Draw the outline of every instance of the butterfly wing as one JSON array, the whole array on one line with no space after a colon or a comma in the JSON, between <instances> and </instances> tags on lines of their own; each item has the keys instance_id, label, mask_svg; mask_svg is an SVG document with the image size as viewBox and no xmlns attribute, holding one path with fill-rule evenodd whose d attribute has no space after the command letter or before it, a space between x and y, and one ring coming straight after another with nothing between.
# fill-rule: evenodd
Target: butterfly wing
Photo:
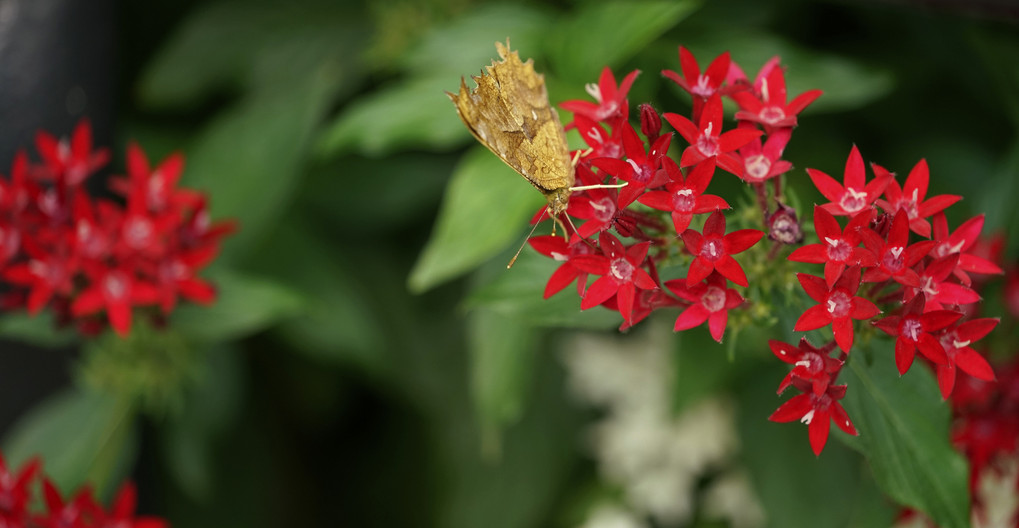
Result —
<instances>
[{"instance_id":1,"label":"butterfly wing","mask_svg":"<svg viewBox=\"0 0 1019 528\"><path fill-rule=\"evenodd\" d=\"M549 102L543 76L535 72L532 60L522 63L516 51L510 51L500 43L495 44L502 60L486 67L487 73L472 77L479 86L471 92L462 78L458 94L447 93L455 105L460 118L475 137L507 164L527 179L548 197L560 194L574 184L574 173L564 132L556 112Z\"/></svg>"}]
</instances>

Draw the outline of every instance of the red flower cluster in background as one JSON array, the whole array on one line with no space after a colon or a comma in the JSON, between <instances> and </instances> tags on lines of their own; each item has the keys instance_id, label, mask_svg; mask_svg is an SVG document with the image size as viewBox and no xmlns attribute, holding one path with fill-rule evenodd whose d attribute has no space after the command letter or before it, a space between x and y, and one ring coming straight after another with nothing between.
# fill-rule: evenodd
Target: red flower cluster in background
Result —
<instances>
[{"instance_id":1,"label":"red flower cluster in background","mask_svg":"<svg viewBox=\"0 0 1019 528\"><path fill-rule=\"evenodd\" d=\"M211 223L204 196L191 190L176 187L183 168L183 158L175 153L153 169L139 146L130 144L127 153L128 176L110 180L110 189L122 199L118 200L91 197L82 184L108 162L108 149L93 150L91 128L87 121L80 122L69 141L57 139L45 132L39 132L35 141L42 163L31 162L23 151L16 155L9 179L0 179L0 277L11 287L1 300L4 309L26 308L33 315L48 307L55 313L58 324L75 324L82 333L90 335L100 332L108 325L121 335L129 333L135 307L152 308L148 311L157 320L169 314L180 298L201 304L211 303L216 295L214 287L196 275L217 255L221 238L235 230L233 223Z\"/></svg>"},{"instance_id":2,"label":"red flower cluster in background","mask_svg":"<svg viewBox=\"0 0 1019 528\"><path fill-rule=\"evenodd\" d=\"M85 487L69 498L64 498L52 482L41 473L41 462L37 459L28 460L17 472L7 466L0 453L0 526L7 528L167 528L170 524L164 520L153 517L135 517L137 495L134 485L128 482L122 486L109 509L104 509L96 500L90 488ZM45 508L44 512L30 512L30 506L37 500L33 495L41 487Z\"/></svg>"},{"instance_id":3,"label":"red flower cluster in background","mask_svg":"<svg viewBox=\"0 0 1019 528\"><path fill-rule=\"evenodd\" d=\"M783 247L802 242L804 235L795 210L783 201L781 179L793 166L781 157L798 123L798 114L822 94L814 89L789 99L779 58L771 59L751 81L726 52L715 59L703 72L690 51L679 47L681 72L662 72L692 97L692 114L659 113L647 104L639 106L640 133L629 123L627 93L638 72L631 72L619 86L607 67L588 91L597 101L567 101L561 106L575 114L565 128L578 130L588 148L577 153L577 182L587 189L573 193L566 215L581 220L578 228L568 221L568 240L540 236L529 242L541 253L562 262L545 287L546 299L576 281L582 310L601 305L621 313L625 330L660 308L680 308L674 330L684 330L707 323L711 336L721 343L731 310L746 304L743 295L733 287L748 287L753 281L736 258L766 236L775 243L768 256L757 250L754 263L777 256ZM998 319L973 318L973 304L979 302L970 274L1000 274L1002 269L976 252L983 217L972 218L950 233L943 211L962 197L949 195L928 196L929 168L921 159L901 186L887 169L873 164L870 179L862 155L852 147L841 182L818 170L807 169L810 180L828 202L813 208L817 241L794 250L788 260L825 266L821 275L798 273L799 283L813 302L795 322L795 332L831 328L832 341L819 347L803 339L797 347L774 340L770 348L781 359L795 366L778 391L794 386L802 392L773 413L771 420L807 422L811 447L819 455L827 440L831 421L850 435L857 432L840 402L848 388L835 382L854 344L856 321L869 322L895 339L895 360L900 374L909 370L917 351L935 367L942 396L951 395L958 369L980 379L994 379L993 371L973 346L996 326ZM760 228L728 229L724 213L730 202L707 191L717 167L752 186L762 213ZM724 128L722 97L729 97L738 107L735 128ZM668 154L675 134L661 131L663 117L685 141L677 161ZM678 263L686 277L662 281L658 270ZM624 183L621 189L589 188Z\"/></svg>"}]
</instances>

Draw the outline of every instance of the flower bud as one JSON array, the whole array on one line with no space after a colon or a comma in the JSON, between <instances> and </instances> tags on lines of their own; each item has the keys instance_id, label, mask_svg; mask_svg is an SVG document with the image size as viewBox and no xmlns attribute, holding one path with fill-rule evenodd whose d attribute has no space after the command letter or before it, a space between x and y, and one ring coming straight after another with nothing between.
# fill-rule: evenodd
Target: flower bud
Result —
<instances>
[{"instance_id":1,"label":"flower bud","mask_svg":"<svg viewBox=\"0 0 1019 528\"><path fill-rule=\"evenodd\" d=\"M769 230L769 238L775 241L788 245L797 244L803 241L804 235L798 220L795 209L778 202L778 207L775 212L768 215L767 222Z\"/></svg>"},{"instance_id":2,"label":"flower bud","mask_svg":"<svg viewBox=\"0 0 1019 528\"><path fill-rule=\"evenodd\" d=\"M661 118L655 109L649 103L642 103L639 107L641 130L650 144L659 138L662 125Z\"/></svg>"}]
</instances>

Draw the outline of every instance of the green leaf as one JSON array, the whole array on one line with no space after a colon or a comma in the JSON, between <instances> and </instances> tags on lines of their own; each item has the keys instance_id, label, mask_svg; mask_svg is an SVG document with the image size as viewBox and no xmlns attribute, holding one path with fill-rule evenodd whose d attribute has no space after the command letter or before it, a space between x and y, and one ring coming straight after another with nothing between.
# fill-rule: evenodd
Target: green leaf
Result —
<instances>
[{"instance_id":1,"label":"green leaf","mask_svg":"<svg viewBox=\"0 0 1019 528\"><path fill-rule=\"evenodd\" d=\"M57 328L54 322L52 312L44 311L34 316L30 315L26 312L10 312L0 316L0 337L46 348L55 348L69 345L75 343L77 339L76 333L69 328Z\"/></svg>"},{"instance_id":2,"label":"green leaf","mask_svg":"<svg viewBox=\"0 0 1019 528\"><path fill-rule=\"evenodd\" d=\"M584 311L580 310L580 299L574 283L548 299L543 298L545 285L552 274L562 263L543 256L527 245L511 269L497 269L495 278L471 292L465 301L465 308L490 310L508 317L512 317L536 326L561 328L613 329L623 322L618 313L599 307Z\"/></svg>"},{"instance_id":3,"label":"green leaf","mask_svg":"<svg viewBox=\"0 0 1019 528\"><path fill-rule=\"evenodd\" d=\"M479 310L471 313L468 323L471 364L471 391L474 403L484 434L496 438L502 428L517 421L524 411L533 373L537 337L533 327L512 318L484 310Z\"/></svg>"},{"instance_id":4,"label":"green leaf","mask_svg":"<svg viewBox=\"0 0 1019 528\"><path fill-rule=\"evenodd\" d=\"M294 80L292 90L250 96L214 120L199 137L190 152L181 185L197 188L209 194L211 212L215 218L233 218L239 221L240 231L225 240L223 257L231 256L248 247L270 226L278 219L299 179L300 169L311 133L324 113L336 82L328 68L306 78Z\"/></svg>"},{"instance_id":5,"label":"green leaf","mask_svg":"<svg viewBox=\"0 0 1019 528\"><path fill-rule=\"evenodd\" d=\"M220 271L209 279L218 287L218 297L212 306L183 305L176 309L171 317L171 327L193 342L218 342L239 339L265 329L281 320L299 313L304 306L304 300L295 292L272 281L233 272Z\"/></svg>"},{"instance_id":6,"label":"green leaf","mask_svg":"<svg viewBox=\"0 0 1019 528\"><path fill-rule=\"evenodd\" d=\"M472 269L498 253L525 234L529 215L538 210L544 198L524 179L488 150L478 146L466 154L451 178L432 234L407 280L411 291L422 292Z\"/></svg>"},{"instance_id":7,"label":"green leaf","mask_svg":"<svg viewBox=\"0 0 1019 528\"><path fill-rule=\"evenodd\" d=\"M595 82L604 66L617 67L696 10L701 2L694 0L675 1L591 2L582 5L578 11L565 14L549 36L553 65L560 76L578 83ZM618 81L627 72L616 72Z\"/></svg>"},{"instance_id":8,"label":"green leaf","mask_svg":"<svg viewBox=\"0 0 1019 528\"><path fill-rule=\"evenodd\" d=\"M305 66L322 55L351 56L352 50L343 48L355 40L365 41L364 32L348 21L345 10L322 3L269 1L242 1L230 0L206 4L195 9L172 34L142 74L138 87L138 95L143 105L156 108L194 105L215 92L238 88L246 84L256 86L294 82L295 70L310 71ZM287 61L279 61L280 54L286 54Z\"/></svg>"},{"instance_id":9,"label":"green leaf","mask_svg":"<svg viewBox=\"0 0 1019 528\"><path fill-rule=\"evenodd\" d=\"M926 512L940 527L969 527L968 469L965 461L949 442L950 408L942 401L934 376L922 365L916 365L906 374L900 377L895 367L891 340L882 340L883 347L873 349L874 357L865 356L866 349L855 352L843 374L848 391L843 403L860 434L855 439L839 433L838 437L866 456L879 486L897 502ZM866 359L874 359L867 365Z\"/></svg>"},{"instance_id":10,"label":"green leaf","mask_svg":"<svg viewBox=\"0 0 1019 528\"><path fill-rule=\"evenodd\" d=\"M552 18L548 11L522 4L503 3L484 5L453 20L448 25L435 27L415 46L402 56L399 66L414 75L446 79L452 84L451 91L457 87L456 82L460 76L476 75L487 65L498 58L494 43L510 40L510 50L519 50L522 60L539 55L540 49L547 35Z\"/></svg>"},{"instance_id":11,"label":"green leaf","mask_svg":"<svg viewBox=\"0 0 1019 528\"><path fill-rule=\"evenodd\" d=\"M108 497L132 464L136 452L138 439L134 424L135 412L126 399L117 399L104 394L78 389L71 389L52 396L20 419L6 436L3 443L3 452L12 467L17 467L32 457L37 456L43 460L43 470L66 496L87 482L92 484L100 497Z\"/></svg>"}]
</instances>

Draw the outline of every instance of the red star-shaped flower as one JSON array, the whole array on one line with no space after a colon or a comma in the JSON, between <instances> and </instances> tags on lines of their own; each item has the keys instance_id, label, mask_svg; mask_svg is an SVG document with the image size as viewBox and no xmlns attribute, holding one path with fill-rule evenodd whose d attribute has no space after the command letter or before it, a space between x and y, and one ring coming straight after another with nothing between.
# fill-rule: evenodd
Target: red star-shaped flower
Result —
<instances>
[{"instance_id":1,"label":"red star-shaped flower","mask_svg":"<svg viewBox=\"0 0 1019 528\"><path fill-rule=\"evenodd\" d=\"M781 341L769 340L769 346L772 352L781 360L794 366L780 384L777 393L781 394L797 379L809 382L812 388L811 392L819 396L826 391L834 377L841 369L844 362L829 356L829 352L834 348L835 344L831 342L827 347L818 348L814 346L805 337L800 340L798 347Z\"/></svg>"},{"instance_id":2,"label":"red star-shaped flower","mask_svg":"<svg viewBox=\"0 0 1019 528\"><path fill-rule=\"evenodd\" d=\"M738 150L743 162L743 170L742 179L749 183L761 183L791 170L793 165L789 162L781 159L785 147L791 137L791 129L779 129L768 135L762 146L761 138L754 139ZM741 123L740 128L747 127Z\"/></svg>"},{"instance_id":3,"label":"red star-shaped flower","mask_svg":"<svg viewBox=\"0 0 1019 528\"><path fill-rule=\"evenodd\" d=\"M710 159L698 164L684 177L682 171L671 158L663 158L663 167L670 180L666 185L667 191L649 191L640 196L639 202L655 209L671 212L671 216L677 235L688 228L693 215L708 213L720 209L729 209L729 204L721 197L703 194L712 179L715 167L714 161Z\"/></svg>"},{"instance_id":4,"label":"red star-shaped flower","mask_svg":"<svg viewBox=\"0 0 1019 528\"><path fill-rule=\"evenodd\" d=\"M721 87L729 72L731 59L728 51L724 52L714 59L702 75L699 65L691 52L681 45L679 51L679 57L682 75L672 70L662 70L662 75L671 80L693 96L693 112L694 120L699 120L704 104L709 98L717 93L726 94L733 90Z\"/></svg>"},{"instance_id":5,"label":"red star-shaped flower","mask_svg":"<svg viewBox=\"0 0 1019 528\"><path fill-rule=\"evenodd\" d=\"M656 283L641 266L647 254L650 243L646 241L627 248L614 236L604 231L598 236L602 255L586 255L574 257L571 262L582 271L600 276L587 290L581 303L581 309L585 310L601 304L615 296L618 308L624 320L632 322L632 318L636 289L650 290L658 287Z\"/></svg>"},{"instance_id":6,"label":"red star-shaped flower","mask_svg":"<svg viewBox=\"0 0 1019 528\"><path fill-rule=\"evenodd\" d=\"M577 287L578 295L583 296L587 283L587 273L577 267L571 262L573 258L586 255L591 255L594 251L588 244L584 243L569 245L564 237L547 235L529 238L528 243L538 252L557 261L562 263L548 280L544 293L544 298L547 299L562 290L575 280L578 280Z\"/></svg>"},{"instance_id":7,"label":"red star-shaped flower","mask_svg":"<svg viewBox=\"0 0 1019 528\"><path fill-rule=\"evenodd\" d=\"M890 335L896 337L895 350L895 360L900 375L906 373L912 365L917 349L930 360L938 364L946 364L948 360L944 350L934 333L947 327L959 320L963 314L947 310L936 310L924 312L924 296L917 296L904 306L901 315L890 315L873 322L873 325Z\"/></svg>"},{"instance_id":8,"label":"red star-shaped flower","mask_svg":"<svg viewBox=\"0 0 1019 528\"><path fill-rule=\"evenodd\" d=\"M109 149L92 150L92 131L90 123L87 119L82 119L75 128L72 134L70 143L65 139L59 140L45 131L39 131L36 136L36 147L44 163L41 174L44 178L56 181L63 185L75 187L81 184L85 179L107 163L110 157Z\"/></svg>"},{"instance_id":9,"label":"red star-shaped flower","mask_svg":"<svg viewBox=\"0 0 1019 528\"><path fill-rule=\"evenodd\" d=\"M125 266L107 267L97 263L88 273L92 282L78 294L71 306L72 314L76 316L88 315L105 309L112 328L121 336L125 336L130 332L132 309L133 305L155 304L159 299L159 293L155 286L136 277L131 268Z\"/></svg>"},{"instance_id":10,"label":"red star-shaped flower","mask_svg":"<svg viewBox=\"0 0 1019 528\"><path fill-rule=\"evenodd\" d=\"M927 238L931 236L931 225L926 219L942 211L963 197L955 195L939 195L926 199L929 181L929 170L926 159L922 159L913 167L902 189L894 179L890 180L884 192L886 199L877 199L877 204L887 212L893 214L900 210L906 211L909 221L909 226L912 231L923 237Z\"/></svg>"},{"instance_id":11,"label":"red star-shaped flower","mask_svg":"<svg viewBox=\"0 0 1019 528\"><path fill-rule=\"evenodd\" d=\"M31 496L30 487L39 471L41 464L38 458L34 458L24 463L18 472L13 471L8 468L1 454L0 456L0 526L19 527L26 525L29 502Z\"/></svg>"},{"instance_id":12,"label":"red star-shaped flower","mask_svg":"<svg viewBox=\"0 0 1019 528\"><path fill-rule=\"evenodd\" d=\"M754 229L745 229L725 234L726 224L724 214L717 210L705 221L703 234L688 228L681 234L687 249L694 257L687 275L687 285L692 286L708 277L716 269L721 275L735 283L744 287L748 286L747 277L741 266L732 256L750 248L763 237L764 233Z\"/></svg>"},{"instance_id":13,"label":"red star-shaped flower","mask_svg":"<svg viewBox=\"0 0 1019 528\"><path fill-rule=\"evenodd\" d=\"M847 161L844 174L844 185L840 184L824 172L808 167L807 171L816 188L831 202L823 205L826 210L834 215L854 215L860 212L873 203L884 191L886 187L893 178L887 171L875 169L876 175L870 182L866 182L865 166L862 157L854 144Z\"/></svg>"},{"instance_id":14,"label":"red star-shaped flower","mask_svg":"<svg viewBox=\"0 0 1019 528\"><path fill-rule=\"evenodd\" d=\"M758 95L748 91L735 92L731 96L742 109L736 113L736 119L759 123L764 126L766 133L770 134L777 129L795 127L797 123L797 115L821 95L823 91L815 89L802 93L787 104L787 95L783 68L776 67L761 81Z\"/></svg>"},{"instance_id":15,"label":"red star-shaped flower","mask_svg":"<svg viewBox=\"0 0 1019 528\"><path fill-rule=\"evenodd\" d=\"M920 286L916 288L906 288L905 293L905 299L909 300L914 296L921 296L925 298L927 311L944 309L946 305L964 305L979 302L981 298L975 291L963 285L948 281L949 275L956 269L959 258L959 254L953 254L934 261L925 267L918 263L917 272Z\"/></svg>"},{"instance_id":16,"label":"red star-shaped flower","mask_svg":"<svg viewBox=\"0 0 1019 528\"><path fill-rule=\"evenodd\" d=\"M854 436L858 434L847 413L838 401L844 397L846 392L846 385L836 385L828 386L825 392L819 395L814 393L809 382L799 380L794 377L793 384L803 392L784 403L770 416L769 420L780 423L784 423L798 420L808 425L808 433L810 444L815 455L819 456L825 446L830 430L830 424L832 420L846 433Z\"/></svg>"},{"instance_id":17,"label":"red star-shaped flower","mask_svg":"<svg viewBox=\"0 0 1019 528\"><path fill-rule=\"evenodd\" d=\"M722 133L723 108L720 96L716 93L707 100L697 125L685 117L675 113L664 113L664 118L691 144L683 152L680 162L681 167L693 166L709 158L717 158L716 162L719 167L739 177L743 176L743 161L732 153L762 135L761 131L752 129L738 128Z\"/></svg>"},{"instance_id":18,"label":"red star-shaped flower","mask_svg":"<svg viewBox=\"0 0 1019 528\"><path fill-rule=\"evenodd\" d=\"M695 327L707 321L710 333L717 342L721 343L728 318L728 311L743 304L744 298L735 290L727 287L726 279L716 272L711 274L704 282L699 282L690 288L684 279L670 280L665 283L666 287L679 297L692 303L678 316L673 331L681 331Z\"/></svg>"},{"instance_id":19,"label":"red star-shaped flower","mask_svg":"<svg viewBox=\"0 0 1019 528\"><path fill-rule=\"evenodd\" d=\"M608 158L596 158L591 160L592 165L628 183L619 192L618 204L620 208L625 208L635 200L648 188L658 187L664 184L667 178L661 170L662 161L666 156L672 137L672 133L664 134L652 144L649 152L645 152L644 145L633 128L628 122L622 125L622 139L626 159Z\"/></svg>"},{"instance_id":20,"label":"red star-shaped flower","mask_svg":"<svg viewBox=\"0 0 1019 528\"><path fill-rule=\"evenodd\" d=\"M860 267L853 266L846 269L830 289L823 278L803 273L796 274L800 283L810 298L820 303L808 309L797 319L794 330L803 332L816 329L831 324L835 340L842 351L848 353L852 346L854 337L852 320L866 320L880 313L879 309L869 300L856 296L860 282Z\"/></svg>"},{"instance_id":21,"label":"red star-shaped flower","mask_svg":"<svg viewBox=\"0 0 1019 528\"><path fill-rule=\"evenodd\" d=\"M807 263L824 264L824 276L827 285L832 286L847 266L853 265L862 266L872 266L876 263L873 253L865 248L858 247L861 241L860 228L867 226L873 218L873 210L869 209L855 215L843 231L834 216L822 207L814 205L814 227L820 242L803 246L795 250L788 256L788 260Z\"/></svg>"},{"instance_id":22,"label":"red star-shaped flower","mask_svg":"<svg viewBox=\"0 0 1019 528\"><path fill-rule=\"evenodd\" d=\"M636 70L627 75L618 86L611 70L606 66L601 73L598 84L588 84L585 89L598 103L580 100L572 100L561 103L560 107L575 114L583 115L596 121L605 122L618 118L625 118L628 110L627 95L634 81L640 72Z\"/></svg>"},{"instance_id":23,"label":"red star-shaped flower","mask_svg":"<svg viewBox=\"0 0 1019 528\"><path fill-rule=\"evenodd\" d=\"M939 386L943 399L947 399L951 394L955 383L956 373L956 366L968 374L982 380L995 380L994 372L984 357L970 346L975 342L989 334L999 323L999 318L981 318L966 321L944 330L939 337L939 341L944 350L948 361L944 364L937 365L937 376Z\"/></svg>"},{"instance_id":24,"label":"red star-shaped flower","mask_svg":"<svg viewBox=\"0 0 1019 528\"><path fill-rule=\"evenodd\" d=\"M958 265L953 271L963 284L969 285L972 281L967 273L988 274L1000 274L1004 271L996 264L970 251L979 240L984 221L984 215L978 215L962 223L953 232L949 233L945 213L936 213L933 219L933 239L939 242L931 251L932 256L939 258L956 253L960 255Z\"/></svg>"},{"instance_id":25,"label":"red star-shaped flower","mask_svg":"<svg viewBox=\"0 0 1019 528\"><path fill-rule=\"evenodd\" d=\"M863 277L864 282L880 282L891 278L903 285L913 287L921 287L919 276L913 268L922 258L926 257L937 242L931 241L921 241L908 246L909 234L908 219L904 211L899 211L894 217L888 230L887 239L883 238L874 231L868 228L861 228L860 233L866 246L876 257L876 266L866 270Z\"/></svg>"}]
</instances>

